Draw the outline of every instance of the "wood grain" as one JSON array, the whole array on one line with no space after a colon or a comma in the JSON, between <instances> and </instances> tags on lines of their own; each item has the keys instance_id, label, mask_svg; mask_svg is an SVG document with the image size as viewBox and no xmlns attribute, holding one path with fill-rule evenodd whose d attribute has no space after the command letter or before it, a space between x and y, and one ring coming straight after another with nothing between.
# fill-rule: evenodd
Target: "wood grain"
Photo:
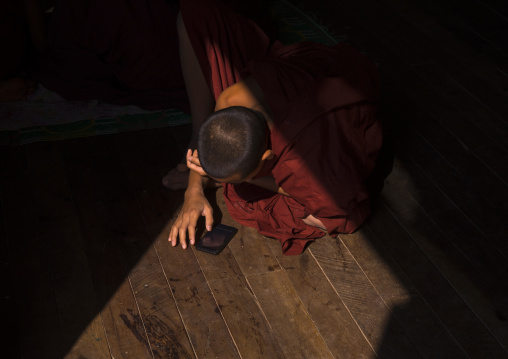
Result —
<instances>
[{"instance_id":1,"label":"wood grain","mask_svg":"<svg viewBox=\"0 0 508 359\"><path fill-rule=\"evenodd\" d=\"M397 307L391 307L386 304L362 269L341 240L335 240L329 237L325 237L320 240L319 245L309 249L314 256L340 298L356 321L370 344L381 357L408 357L417 358L422 356L411 341L404 329L393 319L393 312L401 308Z\"/></svg>"},{"instance_id":2,"label":"wood grain","mask_svg":"<svg viewBox=\"0 0 508 359\"><path fill-rule=\"evenodd\" d=\"M240 355L244 357L255 358L284 358L283 352L279 345L277 337L267 321L263 312L235 259L230 249L226 248L217 256L198 251L192 247L216 301L218 308L226 323Z\"/></svg>"},{"instance_id":3,"label":"wood grain","mask_svg":"<svg viewBox=\"0 0 508 359\"><path fill-rule=\"evenodd\" d=\"M249 276L247 279L252 290L259 304L263 309L263 311L272 330L278 333L277 339L284 353L287 358L333 358L333 356L304 307L289 279L283 271L278 271L262 274Z\"/></svg>"},{"instance_id":4,"label":"wood grain","mask_svg":"<svg viewBox=\"0 0 508 359\"><path fill-rule=\"evenodd\" d=\"M286 256L282 254L279 241L266 238L265 240L270 246L277 259L287 275L296 292L295 297L299 298L308 314L331 352L335 358L372 358L376 357L375 351L369 344L354 318L335 291L312 254L309 250L298 256ZM320 246L321 241L317 240L311 247Z\"/></svg>"},{"instance_id":5,"label":"wood grain","mask_svg":"<svg viewBox=\"0 0 508 359\"><path fill-rule=\"evenodd\" d=\"M351 253L387 306L391 308L397 308L393 312L393 317L404 329L423 357L431 358L440 356L454 358L467 358L466 354L451 335L434 312L408 278L389 254L383 250L382 246L373 244L382 240L374 235L367 227L350 235L341 235L341 240Z\"/></svg>"}]
</instances>

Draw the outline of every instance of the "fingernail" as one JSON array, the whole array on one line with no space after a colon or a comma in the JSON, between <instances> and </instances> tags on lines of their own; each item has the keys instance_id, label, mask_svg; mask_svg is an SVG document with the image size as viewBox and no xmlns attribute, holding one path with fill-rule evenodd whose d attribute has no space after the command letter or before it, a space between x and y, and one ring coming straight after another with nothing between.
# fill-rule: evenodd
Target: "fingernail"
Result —
<instances>
[{"instance_id":1,"label":"fingernail","mask_svg":"<svg viewBox=\"0 0 508 359\"><path fill-rule=\"evenodd\" d=\"M194 239L193 241L192 239L190 243L192 244L190 245L192 245L196 244L195 243Z\"/></svg>"},{"instance_id":2,"label":"fingernail","mask_svg":"<svg viewBox=\"0 0 508 359\"><path fill-rule=\"evenodd\" d=\"M208 226L206 227L208 231L211 231L212 230L212 226Z\"/></svg>"}]
</instances>

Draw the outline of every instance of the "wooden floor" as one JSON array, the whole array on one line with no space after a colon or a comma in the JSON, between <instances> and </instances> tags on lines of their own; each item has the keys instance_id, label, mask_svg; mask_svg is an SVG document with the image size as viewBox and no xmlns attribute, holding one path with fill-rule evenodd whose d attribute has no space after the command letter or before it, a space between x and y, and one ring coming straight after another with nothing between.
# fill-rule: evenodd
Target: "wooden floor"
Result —
<instances>
[{"instance_id":1,"label":"wooden floor","mask_svg":"<svg viewBox=\"0 0 508 359\"><path fill-rule=\"evenodd\" d=\"M334 24L337 34L348 34L348 41L369 54L378 63L383 82L382 115L387 127L387 149L396 151L393 167L371 218L356 234L317 240L300 256L284 257L277 241L264 238L251 229L237 226L226 212L219 192L210 192L218 221L241 228L237 236L219 257L171 247L165 239L184 194L162 188L159 178L181 158L190 128L186 127L137 132L1 149L1 311L5 342L0 353L1 358L258 358L508 358L508 155L508 4L501 0L306 0L306 10L314 10L325 23Z\"/></svg>"}]
</instances>

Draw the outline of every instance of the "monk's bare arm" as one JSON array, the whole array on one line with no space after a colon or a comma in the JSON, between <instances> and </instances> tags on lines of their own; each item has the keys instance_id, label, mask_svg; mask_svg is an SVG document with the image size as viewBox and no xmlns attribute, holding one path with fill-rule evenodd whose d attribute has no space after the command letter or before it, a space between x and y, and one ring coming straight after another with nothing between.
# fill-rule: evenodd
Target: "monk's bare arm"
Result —
<instances>
[{"instance_id":1,"label":"monk's bare arm","mask_svg":"<svg viewBox=\"0 0 508 359\"><path fill-rule=\"evenodd\" d=\"M203 176L190 169L189 176L189 180L185 195L184 203L178 216L170 231L169 240L173 246L177 245L179 241L183 249L187 248L186 237L188 231L188 237L192 246L195 242L195 231L198 219L201 215L205 217L206 228L208 231L212 229L213 221L213 210L209 202L204 195L204 189L207 185L209 181L209 177Z\"/></svg>"}]
</instances>

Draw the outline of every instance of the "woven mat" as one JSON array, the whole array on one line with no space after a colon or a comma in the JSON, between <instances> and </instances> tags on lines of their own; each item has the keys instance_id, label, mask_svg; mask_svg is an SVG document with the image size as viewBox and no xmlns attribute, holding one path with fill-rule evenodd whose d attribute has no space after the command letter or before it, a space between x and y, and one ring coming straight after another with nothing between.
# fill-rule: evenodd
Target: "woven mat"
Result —
<instances>
[{"instance_id":1,"label":"woven mat","mask_svg":"<svg viewBox=\"0 0 508 359\"><path fill-rule=\"evenodd\" d=\"M41 141L49 141L108 134L130 131L180 125L190 123L190 117L179 110L169 109L162 111L146 111L134 106L116 106L96 101L66 101L55 93L40 86L27 101L0 104L0 145L18 145ZM283 43L288 44L306 40L331 45L343 39L332 35L310 15L304 12L286 0L273 1L271 6L273 15L279 31L279 38Z\"/></svg>"}]
</instances>

